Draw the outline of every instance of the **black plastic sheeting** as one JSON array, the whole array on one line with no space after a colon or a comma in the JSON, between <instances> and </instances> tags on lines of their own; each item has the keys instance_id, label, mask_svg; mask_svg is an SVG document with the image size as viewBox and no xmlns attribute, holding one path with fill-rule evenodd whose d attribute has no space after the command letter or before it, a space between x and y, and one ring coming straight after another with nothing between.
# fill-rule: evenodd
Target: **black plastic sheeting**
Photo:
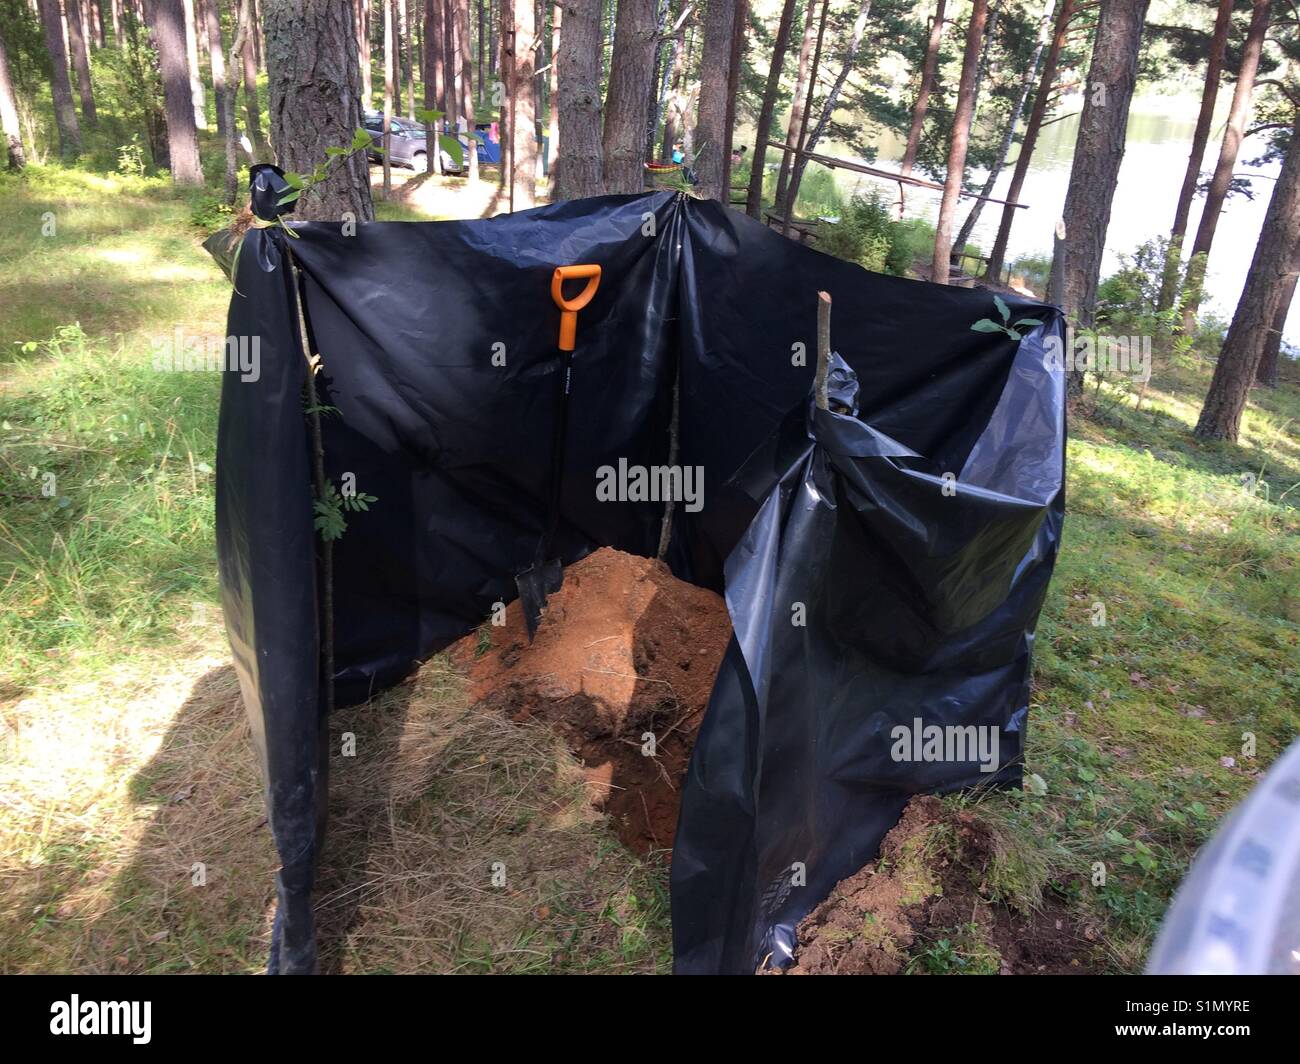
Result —
<instances>
[{"instance_id":1,"label":"black plastic sheeting","mask_svg":"<svg viewBox=\"0 0 1300 1064\"><path fill-rule=\"evenodd\" d=\"M680 391L680 465L703 468L703 509L676 508L668 560L676 576L725 593L735 632L712 693L685 787L671 873L675 970L743 973L789 961L798 919L870 858L911 793L1020 782L1033 632L1059 542L1063 509L1064 379L1051 345L1063 336L1058 309L1010 298L1011 320L1033 319L1020 340L971 326L1000 316L990 293L880 276L798 244L716 203L665 192L565 202L490 220L428 223L293 223L249 230L237 259L228 334L259 339L259 375L225 374L218 449L217 528L223 602L237 671L266 776L270 826L282 861L270 971L311 972L318 966L311 898L327 793L319 583L320 541L313 529L311 445L305 420L303 332L323 360L318 383L326 476L377 499L332 547L337 704L365 700L486 620L495 602L510 602L547 529L549 443L557 411L558 319L549 286L556 265L599 263L603 280L579 319L554 547L567 565L603 545L648 556L658 548L663 503L599 501L594 487L599 466L667 464L675 387ZM988 730L996 760L972 745L955 758L903 760L892 729L916 725ZM812 406L817 291L833 295L833 410Z\"/></svg>"}]
</instances>

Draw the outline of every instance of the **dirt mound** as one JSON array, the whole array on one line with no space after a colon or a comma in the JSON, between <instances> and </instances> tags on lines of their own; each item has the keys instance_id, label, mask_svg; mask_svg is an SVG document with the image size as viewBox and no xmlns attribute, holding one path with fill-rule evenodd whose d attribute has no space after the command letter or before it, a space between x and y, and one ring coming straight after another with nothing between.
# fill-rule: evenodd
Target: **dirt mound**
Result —
<instances>
[{"instance_id":1,"label":"dirt mound","mask_svg":"<svg viewBox=\"0 0 1300 1064\"><path fill-rule=\"evenodd\" d=\"M469 670L472 697L519 722L538 719L557 729L585 766L592 802L610 815L621 841L639 853L671 848L676 826L682 778L731 630L724 600L716 594L675 579L664 563L604 548L567 568L562 589L551 597L534 641L530 646L518 601L507 607L504 626L487 625L457 645L452 655Z\"/></svg>"},{"instance_id":2,"label":"dirt mound","mask_svg":"<svg viewBox=\"0 0 1300 1064\"><path fill-rule=\"evenodd\" d=\"M838 884L827 898L799 923L795 960L785 974L1058 974L1089 972L1091 944L1077 932L1059 900L1048 896L1039 910L1022 914L988 897L985 880L995 850L990 831L972 812L951 810L934 796L918 796L909 802L898 825L883 839L879 859Z\"/></svg>"}]
</instances>

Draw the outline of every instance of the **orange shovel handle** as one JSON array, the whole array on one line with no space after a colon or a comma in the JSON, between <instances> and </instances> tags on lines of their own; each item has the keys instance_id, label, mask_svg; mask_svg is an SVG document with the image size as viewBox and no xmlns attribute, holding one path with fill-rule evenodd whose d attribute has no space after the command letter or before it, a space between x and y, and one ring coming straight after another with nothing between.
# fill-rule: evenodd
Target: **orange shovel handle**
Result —
<instances>
[{"instance_id":1,"label":"orange shovel handle","mask_svg":"<svg viewBox=\"0 0 1300 1064\"><path fill-rule=\"evenodd\" d=\"M598 289L601 276L601 266L596 264L558 266L553 273L551 291L554 302L561 311L559 350L573 352L576 342L577 313L588 305ZM570 279L587 279L586 287L574 298L566 300L563 293L564 282Z\"/></svg>"}]
</instances>

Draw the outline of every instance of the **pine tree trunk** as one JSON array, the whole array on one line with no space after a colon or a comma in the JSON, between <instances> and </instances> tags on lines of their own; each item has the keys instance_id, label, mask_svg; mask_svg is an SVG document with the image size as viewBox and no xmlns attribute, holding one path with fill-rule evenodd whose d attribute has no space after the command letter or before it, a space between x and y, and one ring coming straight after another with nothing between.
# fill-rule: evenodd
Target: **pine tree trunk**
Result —
<instances>
[{"instance_id":1,"label":"pine tree trunk","mask_svg":"<svg viewBox=\"0 0 1300 1064\"><path fill-rule=\"evenodd\" d=\"M736 12L735 0L708 0L704 18L704 39L701 57L700 92L696 130L695 167L698 176L697 193L704 198L725 200L727 191L724 187L726 164L724 156L733 35Z\"/></svg>"},{"instance_id":2,"label":"pine tree trunk","mask_svg":"<svg viewBox=\"0 0 1300 1064\"><path fill-rule=\"evenodd\" d=\"M233 80L223 98L224 116L224 140L226 169L225 178L226 201L232 206L236 204L238 193L238 166L235 112L237 84ZM250 46L248 42L251 18L251 0L234 0L235 30L230 56L232 70L240 65ZM216 0L212 0L215 9Z\"/></svg>"},{"instance_id":3,"label":"pine tree trunk","mask_svg":"<svg viewBox=\"0 0 1300 1064\"><path fill-rule=\"evenodd\" d=\"M604 184L608 193L636 193L644 190L644 145L653 68L656 29L656 0L619 0L605 111L602 144Z\"/></svg>"},{"instance_id":4,"label":"pine tree trunk","mask_svg":"<svg viewBox=\"0 0 1300 1064\"><path fill-rule=\"evenodd\" d=\"M395 78L394 73L395 54L394 43L394 21L396 0L381 0L383 7L383 44L384 90L382 130L382 196L385 201L391 199L391 170L392 122L394 107ZM436 140L427 150L437 150Z\"/></svg>"},{"instance_id":5,"label":"pine tree trunk","mask_svg":"<svg viewBox=\"0 0 1300 1064\"><path fill-rule=\"evenodd\" d=\"M7 166L14 170L22 170L26 164L25 154L22 141L16 96L8 59L2 28L0 26L0 130L3 134L5 142Z\"/></svg>"},{"instance_id":6,"label":"pine tree trunk","mask_svg":"<svg viewBox=\"0 0 1300 1064\"><path fill-rule=\"evenodd\" d=\"M952 250L952 225L964 173L975 100L975 83L988 11L988 0L974 0L967 32L966 43L948 156L944 187L937 220L931 279L936 283L947 284L950 276L950 258Z\"/></svg>"},{"instance_id":7,"label":"pine tree trunk","mask_svg":"<svg viewBox=\"0 0 1300 1064\"><path fill-rule=\"evenodd\" d=\"M725 138L722 151L723 169L720 200L726 205L730 205L732 194L732 160L741 67L744 54L744 35L749 13L749 0L735 0L735 6L726 97L726 109L724 121Z\"/></svg>"},{"instance_id":8,"label":"pine tree trunk","mask_svg":"<svg viewBox=\"0 0 1300 1064\"><path fill-rule=\"evenodd\" d=\"M445 61L443 20L444 16L444 0L426 0L426 109L445 111ZM432 99L428 95L431 89Z\"/></svg>"},{"instance_id":9,"label":"pine tree trunk","mask_svg":"<svg viewBox=\"0 0 1300 1064\"><path fill-rule=\"evenodd\" d=\"M245 94L245 109L249 140L256 150L260 150L264 144L264 138L261 126L261 114L257 88L257 67L254 53L255 29L253 23L255 16L252 0L242 0L249 5L247 38L244 44L241 63Z\"/></svg>"},{"instance_id":10,"label":"pine tree trunk","mask_svg":"<svg viewBox=\"0 0 1300 1064\"><path fill-rule=\"evenodd\" d=\"M253 19L250 29L251 35L250 39L256 64L257 71L261 73L267 73L266 60L266 46L264 28L265 11L261 0L253 0Z\"/></svg>"},{"instance_id":11,"label":"pine tree trunk","mask_svg":"<svg viewBox=\"0 0 1300 1064\"><path fill-rule=\"evenodd\" d=\"M408 81L409 64L406 52L406 46L408 41L407 0L395 0L395 9L393 15L393 43L395 62L393 107L395 116L401 115L408 108L404 106L404 100L409 103L410 112L408 116L413 120L414 99L405 92L404 86Z\"/></svg>"},{"instance_id":12,"label":"pine tree trunk","mask_svg":"<svg viewBox=\"0 0 1300 1064\"><path fill-rule=\"evenodd\" d=\"M360 29L358 42L359 48L359 63L361 70L363 109L370 109L373 104L373 77L370 35L372 20L372 0L360 0Z\"/></svg>"},{"instance_id":13,"label":"pine tree trunk","mask_svg":"<svg viewBox=\"0 0 1300 1064\"><path fill-rule=\"evenodd\" d=\"M796 0L784 0L774 42L768 77L765 87L757 123L750 179L746 199L746 212L757 220L761 215L763 182L765 171L765 158L785 57L788 47Z\"/></svg>"},{"instance_id":14,"label":"pine tree trunk","mask_svg":"<svg viewBox=\"0 0 1300 1064\"><path fill-rule=\"evenodd\" d=\"M472 131L474 124L474 101L473 62L470 35L469 0L454 0L456 24L456 41L459 54L460 96L460 115L466 120L467 128Z\"/></svg>"},{"instance_id":15,"label":"pine tree trunk","mask_svg":"<svg viewBox=\"0 0 1300 1064\"><path fill-rule=\"evenodd\" d=\"M183 185L202 185L203 179L199 156L189 66L186 55L184 0L153 0L150 6L154 19L154 37L163 84L170 171L174 182Z\"/></svg>"},{"instance_id":16,"label":"pine tree trunk","mask_svg":"<svg viewBox=\"0 0 1300 1064\"><path fill-rule=\"evenodd\" d=\"M665 163L671 162L673 150L676 142L682 107L682 86L686 56L686 30L684 19L678 27L672 42L669 61L665 65L661 107L663 120L663 133L658 160Z\"/></svg>"},{"instance_id":17,"label":"pine tree trunk","mask_svg":"<svg viewBox=\"0 0 1300 1064\"><path fill-rule=\"evenodd\" d=\"M198 55L198 37L195 6L195 0L182 0L185 37L185 51L195 125L199 129L207 129L205 92Z\"/></svg>"},{"instance_id":18,"label":"pine tree trunk","mask_svg":"<svg viewBox=\"0 0 1300 1064\"><path fill-rule=\"evenodd\" d=\"M442 7L441 0L425 0L424 38L423 45L424 56L423 105L428 112L441 110L443 69L441 17ZM424 122L429 171L440 176L443 172L439 140L440 122Z\"/></svg>"},{"instance_id":19,"label":"pine tree trunk","mask_svg":"<svg viewBox=\"0 0 1300 1064\"><path fill-rule=\"evenodd\" d=\"M455 39L455 15L452 0L440 0L441 6L440 18L442 30L442 49L444 73L444 94L442 107L444 111L448 128L455 128L459 110L459 77ZM515 0L516 4L523 4L530 0Z\"/></svg>"},{"instance_id":20,"label":"pine tree trunk","mask_svg":"<svg viewBox=\"0 0 1300 1064\"><path fill-rule=\"evenodd\" d=\"M1052 95L1061 54L1066 42L1070 23L1076 10L1076 0L1061 0L1049 49L1008 190L999 226L987 267L987 277L996 281L1003 268L1011 229L1017 208L1010 205L1017 202L1030 166L1037 140Z\"/></svg>"},{"instance_id":21,"label":"pine tree trunk","mask_svg":"<svg viewBox=\"0 0 1300 1064\"><path fill-rule=\"evenodd\" d=\"M794 155L789 149L798 146L804 124L805 94L809 95L809 70L814 43L817 33L815 13L815 0L805 0L803 31L791 101L791 109L786 130L785 142L788 148L783 153L774 196L774 208L779 213L784 213L791 167ZM823 23L825 18L827 0L823 0Z\"/></svg>"},{"instance_id":22,"label":"pine tree trunk","mask_svg":"<svg viewBox=\"0 0 1300 1064\"><path fill-rule=\"evenodd\" d=\"M1202 95L1188 161L1180 191L1157 306L1159 312L1172 306L1177 293L1181 250L1212 124L1222 72L1234 0L1218 0L1218 9L1210 46Z\"/></svg>"},{"instance_id":23,"label":"pine tree trunk","mask_svg":"<svg viewBox=\"0 0 1300 1064\"><path fill-rule=\"evenodd\" d=\"M946 0L937 0L934 16L931 23L924 62L916 99L913 106L911 122L903 158L900 167L900 173L905 176L911 175L919 149L930 96L934 86L943 32ZM905 201L904 184L900 183L899 192L899 214L901 218Z\"/></svg>"},{"instance_id":24,"label":"pine tree trunk","mask_svg":"<svg viewBox=\"0 0 1300 1064\"><path fill-rule=\"evenodd\" d=\"M995 160L987 175L979 198L975 199L955 241L955 246L964 248L970 237L1005 165L1017 126L1023 113L1030 89L1036 76L1046 42L1045 33L1050 23L1056 0L1047 0L1038 24L1035 49L1031 62L1023 76L1019 92L1003 134Z\"/></svg>"},{"instance_id":25,"label":"pine tree trunk","mask_svg":"<svg viewBox=\"0 0 1300 1064\"><path fill-rule=\"evenodd\" d=\"M221 34L219 0L209 0L204 6L204 17L210 67L213 81L218 133L224 137L226 128L226 115L225 97L227 92L225 66L225 59Z\"/></svg>"},{"instance_id":26,"label":"pine tree trunk","mask_svg":"<svg viewBox=\"0 0 1300 1064\"><path fill-rule=\"evenodd\" d=\"M271 136L279 162L286 170L307 173L327 161L326 147L347 147L362 123L360 83L356 40L348 0L264 0L264 27L269 75ZM307 220L338 220L348 213L357 221L373 220L373 205L365 153L355 153L331 166L329 178L302 195L295 216Z\"/></svg>"},{"instance_id":27,"label":"pine tree trunk","mask_svg":"<svg viewBox=\"0 0 1300 1064\"><path fill-rule=\"evenodd\" d=\"M1297 251L1300 246L1300 121L1291 132L1289 146L1270 201L1245 285L1223 344L1210 387L1195 430L1197 438L1237 441L1248 394L1288 285L1294 285Z\"/></svg>"},{"instance_id":28,"label":"pine tree trunk","mask_svg":"<svg viewBox=\"0 0 1300 1064\"><path fill-rule=\"evenodd\" d=\"M1101 0L1089 75L1062 220L1064 235L1054 256L1052 271L1063 307L1076 326L1087 328L1093 324L1096 292L1116 184L1125 149L1127 119L1136 78L1142 28L1149 0ZM1077 395L1083 386L1081 374L1070 373L1070 391Z\"/></svg>"},{"instance_id":29,"label":"pine tree trunk","mask_svg":"<svg viewBox=\"0 0 1300 1064\"><path fill-rule=\"evenodd\" d=\"M550 68L548 72L548 122L547 171L549 176L552 198L556 198L557 191L559 187L557 172L560 139L559 134L559 60L563 11L561 3L553 3L552 10L550 56Z\"/></svg>"},{"instance_id":30,"label":"pine tree trunk","mask_svg":"<svg viewBox=\"0 0 1300 1064\"><path fill-rule=\"evenodd\" d=\"M1291 276L1284 286L1273 324L1263 346L1263 351L1256 374L1256 383L1270 387L1276 387L1279 380L1279 362L1284 331L1300 277L1300 246L1292 257Z\"/></svg>"},{"instance_id":31,"label":"pine tree trunk","mask_svg":"<svg viewBox=\"0 0 1300 1064\"><path fill-rule=\"evenodd\" d=\"M1217 226L1231 183L1233 173L1250 114L1255 80L1270 13L1270 0L1253 0L1251 21L1243 47L1240 66L1218 159L1206 197L1190 256L1190 261L1204 255L1202 263L1194 265L1189 261L1189 271L1203 271L1211 250ZM1199 308L1199 282L1187 285L1183 330L1187 334L1194 332L1196 315Z\"/></svg>"},{"instance_id":32,"label":"pine tree trunk","mask_svg":"<svg viewBox=\"0 0 1300 1064\"><path fill-rule=\"evenodd\" d=\"M532 0L503 0L503 65L508 76L508 94L510 121L510 170L509 191L511 211L530 209L535 202L538 157L534 102L532 87L534 75L535 16Z\"/></svg>"},{"instance_id":33,"label":"pine tree trunk","mask_svg":"<svg viewBox=\"0 0 1300 1064\"><path fill-rule=\"evenodd\" d=\"M799 190L808 161L808 153L812 152L827 128L838 103L839 97L849 74L855 66L870 12L870 0L863 0L861 8L853 26L840 70L827 95L813 130L808 135L801 131L799 142L801 152L794 161L788 195L791 210L785 216L784 234L788 236L790 223L797 205ZM812 88L816 82L821 50L821 31L824 25L819 30L818 45L814 53L809 95L804 115L806 121L812 102Z\"/></svg>"},{"instance_id":34,"label":"pine tree trunk","mask_svg":"<svg viewBox=\"0 0 1300 1064\"><path fill-rule=\"evenodd\" d=\"M473 82L473 58L470 39L471 30L469 0L456 0L457 10L457 39L460 52L461 77L461 108L467 134L466 172L470 180L478 180L478 154L475 133L475 100Z\"/></svg>"},{"instance_id":35,"label":"pine tree trunk","mask_svg":"<svg viewBox=\"0 0 1300 1064\"><path fill-rule=\"evenodd\" d=\"M571 199L604 194L602 170L600 94L598 63L600 37L600 0L561 0L563 10L558 67L559 152L555 199Z\"/></svg>"},{"instance_id":36,"label":"pine tree trunk","mask_svg":"<svg viewBox=\"0 0 1300 1064\"><path fill-rule=\"evenodd\" d=\"M92 129L96 127L97 117L91 82L90 68L80 0L66 0L64 7L66 17L68 46L71 52L72 63L76 73L81 106L82 120L86 127Z\"/></svg>"}]
</instances>

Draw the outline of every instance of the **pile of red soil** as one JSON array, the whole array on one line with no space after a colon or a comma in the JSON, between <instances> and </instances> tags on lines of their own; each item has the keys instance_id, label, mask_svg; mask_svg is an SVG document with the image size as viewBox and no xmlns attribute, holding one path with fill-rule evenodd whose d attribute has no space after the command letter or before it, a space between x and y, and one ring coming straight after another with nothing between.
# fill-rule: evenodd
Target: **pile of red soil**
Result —
<instances>
[{"instance_id":1,"label":"pile of red soil","mask_svg":"<svg viewBox=\"0 0 1300 1064\"><path fill-rule=\"evenodd\" d=\"M895 974L905 970L934 971L915 959L938 942L956 943L957 954L962 952L961 936L979 941L985 959L1003 974L1085 974L1093 968L1091 943L1076 928L1060 900L1048 895L1038 911L1023 914L984 896L983 879L993 853L991 834L971 811L953 811L933 796L918 796L909 802L898 825L885 836L878 859L836 885L829 897L798 924L795 961L784 974Z\"/></svg>"},{"instance_id":2,"label":"pile of red soil","mask_svg":"<svg viewBox=\"0 0 1300 1064\"><path fill-rule=\"evenodd\" d=\"M561 590L551 596L534 641L530 646L518 601L506 608L506 625L483 627L491 645L483 648L481 635L466 637L452 653L469 670L473 698L519 722L538 719L557 729L585 766L592 801L611 817L620 840L638 853L671 848L676 827L683 775L732 628L724 600L714 593L675 579L664 563L604 548L567 568ZM646 754L648 732L654 735L654 755Z\"/></svg>"}]
</instances>

